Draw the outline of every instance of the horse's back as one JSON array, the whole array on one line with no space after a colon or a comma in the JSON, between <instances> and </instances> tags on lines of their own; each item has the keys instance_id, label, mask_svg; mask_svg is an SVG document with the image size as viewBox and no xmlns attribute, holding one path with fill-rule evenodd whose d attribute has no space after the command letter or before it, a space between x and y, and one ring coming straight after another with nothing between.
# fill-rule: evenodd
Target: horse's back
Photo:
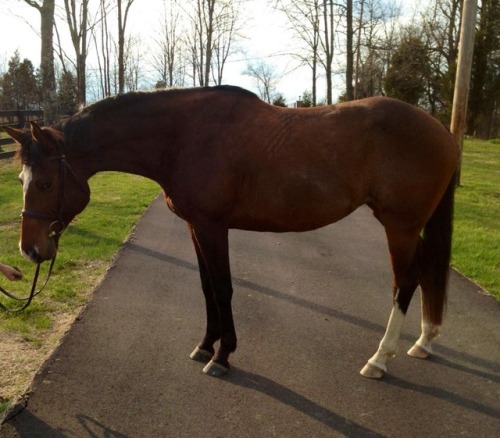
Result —
<instances>
[{"instance_id":1,"label":"horse's back","mask_svg":"<svg viewBox=\"0 0 500 438\"><path fill-rule=\"evenodd\" d=\"M307 109L276 109L269 116L271 128L258 147L259 167L251 178L265 202L260 207L266 211L273 211L272 218L284 217L299 230L318 227L339 220L363 204L369 204L380 212L397 210L399 218L422 225L422 217L430 214L444 192L457 164L457 150L452 137L443 125L424 111L406 103L390 98L370 98L331 106ZM263 107L261 111L270 111Z\"/></svg>"},{"instance_id":2,"label":"horse's back","mask_svg":"<svg viewBox=\"0 0 500 438\"><path fill-rule=\"evenodd\" d=\"M200 99L192 111L193 129L187 129L182 157L176 158L178 181L175 185L182 189L182 195L171 192L172 204L178 213L189 220L189 216L216 218L231 227L262 231L303 231L320 227L339 220L364 203L379 211L405 211L410 221L416 210L431 210L436 202L427 197L440 198L457 163L452 138L443 126L425 112L405 103L390 98L372 98L330 106L302 109L272 107L251 95L231 90L215 90L206 94L210 99Z\"/></svg>"}]
</instances>

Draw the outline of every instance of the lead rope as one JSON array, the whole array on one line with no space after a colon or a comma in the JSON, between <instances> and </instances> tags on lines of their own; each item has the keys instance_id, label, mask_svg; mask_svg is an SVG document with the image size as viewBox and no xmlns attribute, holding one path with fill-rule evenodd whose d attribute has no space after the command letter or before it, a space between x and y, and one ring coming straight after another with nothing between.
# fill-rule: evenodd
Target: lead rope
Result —
<instances>
[{"instance_id":1,"label":"lead rope","mask_svg":"<svg viewBox=\"0 0 500 438\"><path fill-rule=\"evenodd\" d=\"M35 297L43 291L50 278L57 254L57 248L56 250L56 255L52 258L45 282L41 288L37 291L36 290L40 269L41 263L38 263L35 273L30 293L28 297L22 298L17 297L0 286L0 292L9 298L19 302L26 301L26 302L20 309L10 309L0 302L0 309L8 313L19 313L26 309L31 303L34 297ZM58 218L55 218L48 214L32 211L22 210L21 217L27 215L43 219L56 219L56 221L52 222L49 228L49 238L62 234L64 230L64 223L61 231L57 233L52 230L52 226L57 222L61 222L61 208L64 196L64 180L66 172L65 172L67 164L65 160L65 155L63 154L60 156L51 158L60 160L59 172L61 179L61 184L59 192L59 207ZM56 249L57 247L57 240L56 242Z\"/></svg>"},{"instance_id":2,"label":"lead rope","mask_svg":"<svg viewBox=\"0 0 500 438\"><path fill-rule=\"evenodd\" d=\"M68 170L75 179L86 194L90 197L89 189L84 185L67 162L65 154L61 152L60 156L50 157L49 160L60 159L60 165L59 169L61 181L59 193L59 205L58 218L51 215L39 212L27 210L23 210L22 216L30 216L43 219L56 219L51 224L49 228L49 238L56 237L56 254L57 256L57 241L59 237L65 229L65 225L61 218L62 214L62 208L64 200L64 182ZM26 309L30 304L34 297L41 293L47 284L51 275L56 257L55 255L51 262L45 283L37 292L36 288L41 264L38 263L29 297L23 298L19 298L5 290L0 285L0 292L12 299L18 301L27 301L20 309L9 309L0 302L0 310L11 313L18 313ZM59 223L63 224L61 230L57 231L52 229L53 225Z\"/></svg>"},{"instance_id":3,"label":"lead rope","mask_svg":"<svg viewBox=\"0 0 500 438\"><path fill-rule=\"evenodd\" d=\"M19 313L26 309L31 303L34 297L41 293L44 289L47 284L52 272L56 257L54 257L51 261L48 273L45 282L41 288L37 292L36 290L39 274L41 263L38 262L34 277L30 293L28 297L22 298L17 297L0 286L0 292L6 296L16 301L27 301L21 308L17 309L10 309L0 302L0 309L8 313Z\"/></svg>"}]
</instances>

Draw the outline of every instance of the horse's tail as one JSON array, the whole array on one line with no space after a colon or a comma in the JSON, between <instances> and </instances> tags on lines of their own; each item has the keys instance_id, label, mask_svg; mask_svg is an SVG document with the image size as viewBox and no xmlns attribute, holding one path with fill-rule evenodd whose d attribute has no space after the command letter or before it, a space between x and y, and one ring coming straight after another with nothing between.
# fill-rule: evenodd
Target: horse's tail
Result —
<instances>
[{"instance_id":1,"label":"horse's tail","mask_svg":"<svg viewBox=\"0 0 500 438\"><path fill-rule=\"evenodd\" d=\"M422 292L422 306L423 314L428 322L435 325L441 325L446 303L452 244L454 198L456 179L455 173L449 183L446 191L436 209L424 228L422 237L423 247L420 270L420 281Z\"/></svg>"}]
</instances>

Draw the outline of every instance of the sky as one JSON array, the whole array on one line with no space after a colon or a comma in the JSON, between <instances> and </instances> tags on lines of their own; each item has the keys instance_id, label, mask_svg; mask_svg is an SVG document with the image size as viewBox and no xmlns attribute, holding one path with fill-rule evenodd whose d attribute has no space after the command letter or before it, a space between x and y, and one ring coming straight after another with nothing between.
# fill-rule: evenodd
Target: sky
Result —
<instances>
[{"instance_id":1,"label":"sky","mask_svg":"<svg viewBox=\"0 0 500 438\"><path fill-rule=\"evenodd\" d=\"M245 29L246 39L241 42L242 52L237 54L226 66L223 83L242 86L257 93L257 87L254 79L243 73L248 63L260 59L274 67L277 77L277 91L284 95L289 105L298 100L304 91L310 88L310 68L300 67L287 53L293 52L299 44L291 36L286 19L282 14L272 9L272 0L246 0L245 11L246 24ZM40 18L38 11L21 0L0 0L0 70L5 69L8 61L18 49L21 59L29 58L37 68L39 64L40 54L39 28ZM158 31L164 0L136 0L132 6L127 30L130 34L139 35L142 43L147 47L146 52L152 51L153 41ZM408 17L429 0L400 0ZM336 80L336 95L342 92L342 77ZM68 52L72 53L68 35L62 38L68 41ZM62 6L62 0L56 0L56 5Z\"/></svg>"}]
</instances>

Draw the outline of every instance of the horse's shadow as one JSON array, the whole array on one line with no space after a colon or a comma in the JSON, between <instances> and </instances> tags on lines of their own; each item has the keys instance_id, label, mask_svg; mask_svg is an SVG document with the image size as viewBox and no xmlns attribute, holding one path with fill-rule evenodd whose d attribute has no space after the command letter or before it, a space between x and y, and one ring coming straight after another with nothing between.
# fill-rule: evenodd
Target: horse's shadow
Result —
<instances>
[{"instance_id":1,"label":"horse's shadow","mask_svg":"<svg viewBox=\"0 0 500 438\"><path fill-rule=\"evenodd\" d=\"M364 329L383 335L385 328L383 325L352 315L346 313L334 308L311 302L303 298L280 291L275 290L244 279L232 276L233 284L241 288L246 288L258 293L276 298L313 311L345 322ZM444 357L434 356L431 359L440 365L464 372L500 383L500 377L497 373L498 367L498 363L482 358L474 356L464 351L458 351L441 344L436 346L436 352L445 356L470 363L473 367L462 365ZM145 247L129 241L125 246L130 250L138 252L190 271L198 272L198 265ZM401 340L413 343L416 339L408 334L402 333ZM484 371L478 370L477 367L483 368Z\"/></svg>"},{"instance_id":2,"label":"horse's shadow","mask_svg":"<svg viewBox=\"0 0 500 438\"><path fill-rule=\"evenodd\" d=\"M231 372L224 380L232 384L254 391L259 392L310 417L320 422L335 431L350 436L363 437L382 436L377 432L352 421L318 404L290 389L261 375L249 372L233 366ZM464 397L458 394L436 387L432 387L406 381L392 375L388 375L379 383L416 392L431 397L446 401L455 405L495 419L500 418L500 412L494 408Z\"/></svg>"},{"instance_id":3,"label":"horse's shadow","mask_svg":"<svg viewBox=\"0 0 500 438\"><path fill-rule=\"evenodd\" d=\"M443 400L461 407L467 410L476 412L490 417L494 419L500 419L500 410L487 406L478 402L464 397L459 394L453 393L435 386L427 386L420 384L403 380L393 375L387 375L381 383L420 393L424 395Z\"/></svg>"},{"instance_id":4,"label":"horse's shadow","mask_svg":"<svg viewBox=\"0 0 500 438\"><path fill-rule=\"evenodd\" d=\"M382 435L374 431L333 412L286 387L261 375L249 372L233 366L231 366L231 373L223 379L232 384L254 391L259 392L274 399L280 403L287 405L334 430L347 436L366 437L378 437Z\"/></svg>"}]
</instances>

